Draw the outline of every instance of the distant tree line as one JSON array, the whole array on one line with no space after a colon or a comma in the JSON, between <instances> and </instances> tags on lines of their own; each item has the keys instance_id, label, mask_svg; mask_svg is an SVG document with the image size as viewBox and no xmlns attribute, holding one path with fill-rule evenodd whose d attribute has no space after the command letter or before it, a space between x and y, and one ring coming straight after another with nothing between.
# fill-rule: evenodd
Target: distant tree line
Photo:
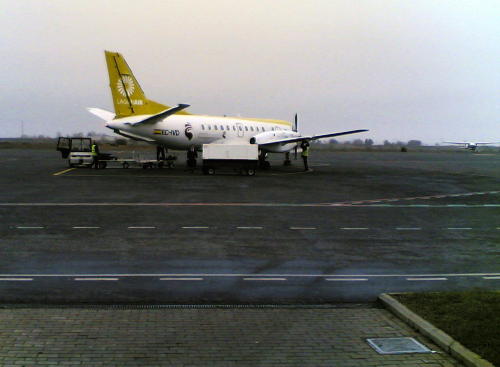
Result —
<instances>
[{"instance_id":1,"label":"distant tree line","mask_svg":"<svg viewBox=\"0 0 500 367\"><path fill-rule=\"evenodd\" d=\"M351 141L345 141L341 143L335 139L330 139L329 142L331 144L342 144L346 145L365 146L373 146L375 142L371 139L355 139ZM419 140L410 140L406 143L402 141L391 142L388 140L384 140L383 145L386 146L402 146L415 147L422 146L422 142Z\"/></svg>"}]
</instances>

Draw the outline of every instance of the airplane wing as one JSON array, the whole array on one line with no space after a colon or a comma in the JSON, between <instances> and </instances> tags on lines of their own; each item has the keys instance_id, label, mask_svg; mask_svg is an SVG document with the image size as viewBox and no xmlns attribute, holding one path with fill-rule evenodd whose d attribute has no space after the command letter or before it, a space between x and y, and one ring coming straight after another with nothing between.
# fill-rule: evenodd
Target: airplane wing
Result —
<instances>
[{"instance_id":1,"label":"airplane wing","mask_svg":"<svg viewBox=\"0 0 500 367\"><path fill-rule=\"evenodd\" d=\"M166 110L159 113L146 118L146 119L139 121L140 122L131 123L131 125L135 126L144 124L148 124L157 122L159 120L167 117L190 106L191 105L185 104L180 104L175 107Z\"/></svg>"},{"instance_id":2,"label":"airplane wing","mask_svg":"<svg viewBox=\"0 0 500 367\"><path fill-rule=\"evenodd\" d=\"M500 142L479 142L474 144L479 145L483 145L496 144L500 144Z\"/></svg>"},{"instance_id":3,"label":"airplane wing","mask_svg":"<svg viewBox=\"0 0 500 367\"><path fill-rule=\"evenodd\" d=\"M364 129L360 129L358 130L354 130L335 133L330 133L317 135L307 136L301 136L289 138L272 140L264 143L258 143L263 146L272 144L283 143L283 144L296 142L301 141L308 141L315 140L323 138L338 136L352 134L369 131L370 130Z\"/></svg>"},{"instance_id":4,"label":"airplane wing","mask_svg":"<svg viewBox=\"0 0 500 367\"><path fill-rule=\"evenodd\" d=\"M442 143L449 144L453 144L462 145L466 145L470 143L466 142L444 142Z\"/></svg>"}]
</instances>

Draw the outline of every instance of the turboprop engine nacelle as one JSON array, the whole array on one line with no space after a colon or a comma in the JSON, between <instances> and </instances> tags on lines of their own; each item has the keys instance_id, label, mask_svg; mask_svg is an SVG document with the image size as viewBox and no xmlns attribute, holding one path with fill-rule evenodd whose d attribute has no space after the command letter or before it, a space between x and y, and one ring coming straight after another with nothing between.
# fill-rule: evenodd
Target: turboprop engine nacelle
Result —
<instances>
[{"instance_id":1,"label":"turboprop engine nacelle","mask_svg":"<svg viewBox=\"0 0 500 367\"><path fill-rule=\"evenodd\" d=\"M294 148L297 144L297 142L293 142L289 143L285 142L279 142L281 140L286 139L293 138L302 136L297 132L287 130L279 131L270 131L261 133L256 135L249 140L250 144L258 144L260 148L266 151L276 153L280 153L287 152ZM275 143L273 143L274 141L279 141Z\"/></svg>"},{"instance_id":2,"label":"turboprop engine nacelle","mask_svg":"<svg viewBox=\"0 0 500 367\"><path fill-rule=\"evenodd\" d=\"M297 132L286 130L279 130L277 131L269 131L260 133L254 136L250 140L250 144L256 144L261 145L268 144L272 144L273 141L285 139L290 138L298 137L301 135Z\"/></svg>"}]
</instances>

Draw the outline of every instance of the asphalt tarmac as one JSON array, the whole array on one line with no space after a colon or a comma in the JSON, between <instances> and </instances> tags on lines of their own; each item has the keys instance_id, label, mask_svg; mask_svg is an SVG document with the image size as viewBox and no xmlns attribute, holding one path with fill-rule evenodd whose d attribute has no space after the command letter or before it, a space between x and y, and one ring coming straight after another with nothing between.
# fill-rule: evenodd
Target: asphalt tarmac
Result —
<instances>
[{"instance_id":1,"label":"asphalt tarmac","mask_svg":"<svg viewBox=\"0 0 500 367\"><path fill-rule=\"evenodd\" d=\"M6 303L222 303L275 304L373 302L379 293L432 290L458 290L474 288L500 289L500 154L476 154L468 152L326 152L313 150L309 159L313 172L303 172L301 162L296 160L291 167L283 167L280 160L273 160L271 171L258 171L255 177L240 176L228 171L212 176L186 171L182 156L174 169L110 168L98 170L84 168L67 170L67 165L55 151L0 149L0 301Z\"/></svg>"}]
</instances>

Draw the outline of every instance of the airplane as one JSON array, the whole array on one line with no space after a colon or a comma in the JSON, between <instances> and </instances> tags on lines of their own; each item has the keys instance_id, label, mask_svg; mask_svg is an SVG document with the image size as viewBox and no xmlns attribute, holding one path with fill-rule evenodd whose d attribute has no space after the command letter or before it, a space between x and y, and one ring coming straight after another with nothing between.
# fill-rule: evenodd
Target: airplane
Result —
<instances>
[{"instance_id":1,"label":"airplane","mask_svg":"<svg viewBox=\"0 0 500 367\"><path fill-rule=\"evenodd\" d=\"M500 142L445 142L443 143L450 144L461 145L466 149L473 151L477 151L478 147L481 145L488 145L497 144Z\"/></svg>"},{"instance_id":2,"label":"airplane","mask_svg":"<svg viewBox=\"0 0 500 367\"><path fill-rule=\"evenodd\" d=\"M296 114L294 123L282 120L200 115L191 113L185 110L191 105L185 104L179 104L174 107L161 104L147 98L127 63L121 54L116 52L105 51L105 56L109 77L110 86L114 107L114 113L98 108L88 108L88 111L105 121L105 126L113 130L117 134L134 140L143 141L170 149L187 151L191 149L201 150L203 144L258 144L259 150L259 162L262 167L269 167L269 162L266 161L267 153L287 153L285 162L290 163L289 154L291 150L297 151L298 146L304 141L311 141L324 138L365 132L369 130L363 129L313 135L302 135L297 130L298 125Z\"/></svg>"}]
</instances>

